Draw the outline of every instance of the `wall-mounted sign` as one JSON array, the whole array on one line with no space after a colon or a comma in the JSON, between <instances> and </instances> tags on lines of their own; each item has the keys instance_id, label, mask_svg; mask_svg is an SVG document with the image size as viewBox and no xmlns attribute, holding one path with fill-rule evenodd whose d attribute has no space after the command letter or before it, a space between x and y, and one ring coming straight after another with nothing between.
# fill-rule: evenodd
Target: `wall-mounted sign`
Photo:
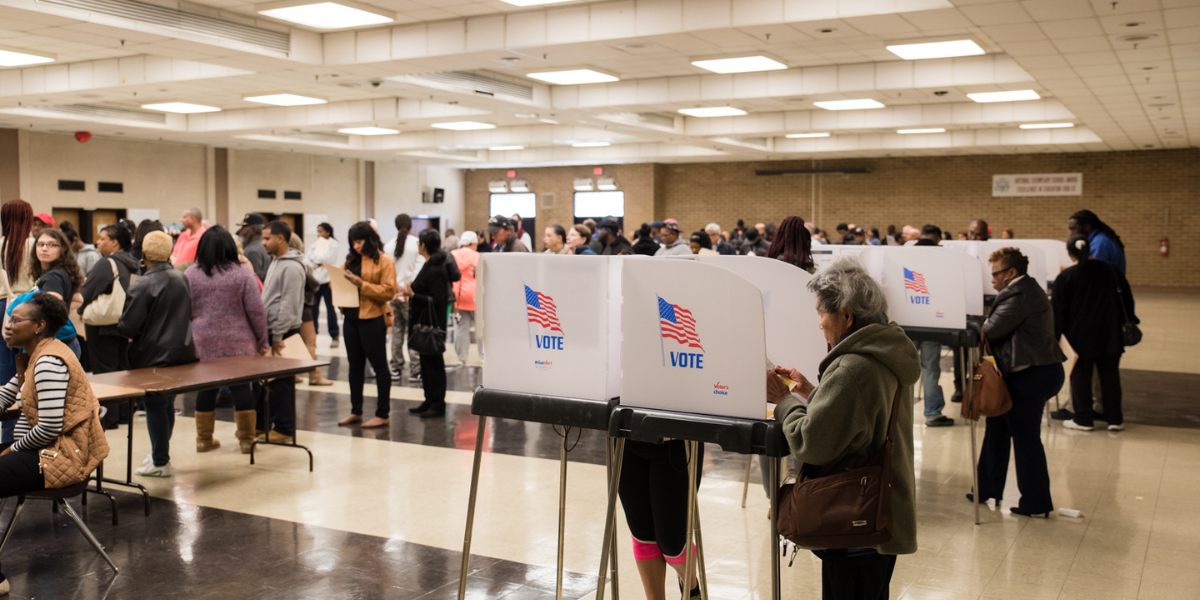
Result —
<instances>
[{"instance_id":1,"label":"wall-mounted sign","mask_svg":"<svg viewBox=\"0 0 1200 600\"><path fill-rule=\"evenodd\" d=\"M993 175L992 197L1072 196L1082 195L1082 173L1043 173L1041 174L1015 174Z\"/></svg>"}]
</instances>

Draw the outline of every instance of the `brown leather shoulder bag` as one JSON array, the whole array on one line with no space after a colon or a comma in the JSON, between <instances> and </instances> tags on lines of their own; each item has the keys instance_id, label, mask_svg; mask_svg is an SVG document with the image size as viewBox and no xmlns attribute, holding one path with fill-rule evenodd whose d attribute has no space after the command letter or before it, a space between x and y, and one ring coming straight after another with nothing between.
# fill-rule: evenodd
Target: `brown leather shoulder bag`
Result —
<instances>
[{"instance_id":1,"label":"brown leather shoulder bag","mask_svg":"<svg viewBox=\"0 0 1200 600\"><path fill-rule=\"evenodd\" d=\"M961 410L961 416L966 419L976 421L981 417L998 417L1008 412L1012 407L1011 397L985 335L981 333L981 345L984 359L976 366L971 383L971 397L964 400Z\"/></svg>"},{"instance_id":2,"label":"brown leather shoulder bag","mask_svg":"<svg viewBox=\"0 0 1200 600\"><path fill-rule=\"evenodd\" d=\"M802 466L796 483L782 486L779 492L779 534L801 547L811 549L839 549L873 547L890 541L892 537L892 522L891 457L894 440L897 434L897 420L902 387L898 387L892 404L885 444L870 462L863 467L821 477L813 477L816 467L806 464Z\"/></svg>"}]
</instances>

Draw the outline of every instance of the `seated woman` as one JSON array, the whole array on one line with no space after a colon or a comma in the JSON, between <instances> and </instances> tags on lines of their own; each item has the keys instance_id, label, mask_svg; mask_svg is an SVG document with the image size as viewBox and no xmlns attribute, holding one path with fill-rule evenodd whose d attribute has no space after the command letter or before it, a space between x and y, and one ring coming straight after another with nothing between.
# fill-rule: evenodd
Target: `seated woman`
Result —
<instances>
[{"instance_id":1,"label":"seated woman","mask_svg":"<svg viewBox=\"0 0 1200 600\"><path fill-rule=\"evenodd\" d=\"M922 373L916 348L899 326L887 320L887 303L882 288L862 268L854 257L842 256L812 277L807 288L816 294L821 330L832 349L820 364L820 386L815 388L798 370L779 367L767 374L767 401L777 404L774 417L782 423L793 455L799 461L817 469L816 476L824 476L865 466L885 444L891 410L898 385L901 391L898 420L898 438L893 441L891 473L892 539L874 548L812 549L822 561L823 598L871 600L887 598L897 555L917 552L916 526L912 387ZM798 383L795 393L790 393L780 374Z\"/></svg>"},{"instance_id":2,"label":"seated woman","mask_svg":"<svg viewBox=\"0 0 1200 600\"><path fill-rule=\"evenodd\" d=\"M25 350L17 362L17 374L0 391L0 412L18 405L22 414L16 426L14 442L0 447L0 498L22 495L33 491L67 487L84 481L108 454L109 449L99 417L99 405L74 351L53 336L69 320L66 303L49 292L41 292L16 307L3 331L3 337L9 348ZM9 594L9 581L0 572L0 595Z\"/></svg>"}]
</instances>

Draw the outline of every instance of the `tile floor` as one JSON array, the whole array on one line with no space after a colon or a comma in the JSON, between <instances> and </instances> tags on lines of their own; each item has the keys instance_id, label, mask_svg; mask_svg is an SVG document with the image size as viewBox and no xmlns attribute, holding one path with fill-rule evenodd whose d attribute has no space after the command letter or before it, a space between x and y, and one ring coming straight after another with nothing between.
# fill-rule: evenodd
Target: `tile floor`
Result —
<instances>
[{"instance_id":1,"label":"tile floor","mask_svg":"<svg viewBox=\"0 0 1200 600\"><path fill-rule=\"evenodd\" d=\"M453 587L433 576L454 569L461 546L477 420L468 413L469 393L452 391L447 419L418 420L404 411L421 399L419 388L395 388L392 427L377 433L331 426L329 421L349 408L345 382L328 389L298 388L300 439L316 454L316 470L309 474L302 451L264 447L255 466L236 451L232 422L218 422L217 435L227 444L216 453L195 454L193 420L181 416L174 435L175 478L143 481L156 497L155 516L143 518L132 495L120 493L122 527L109 527L107 504L89 505L89 521L104 544L127 550L114 555L124 571L115 579L85 545L62 557L46 551L46 535L73 545L81 538L43 508L28 508L4 553L5 570L14 582L14 597L152 597L126 581L159 577L179 583L178 591L153 597L356 598L452 597ZM1200 591L1200 429L1132 425L1124 433L1066 431L1056 421L1043 428L1056 506L1082 510L1083 518L1024 519L1006 513L1017 500L1013 473L1002 509L984 509L978 526L963 494L970 489L971 428L915 429L920 550L898 560L891 596L909 599L1197 599ZM475 527L471 597L512 599L545 595L545 569L556 561L557 437L548 427L498 420L488 426ZM745 458L708 448L700 500L710 593L713 599L770 598L767 504L755 469L746 508L741 508ZM566 567L570 574L567 598L593 597L604 504L603 438L586 435L572 456L568 476ZM1200 335L1200 295L1138 292L1139 310L1148 341L1130 351L1125 367L1195 374L1198 364L1173 348ZM783 574L784 598L805 599L820 596L820 564L803 552ZM620 518L621 595L629 600L644 598ZM111 432L110 470L124 464L124 429ZM140 459L150 448L139 418L133 454ZM138 527L163 517L195 527ZM195 536L212 531L227 542L197 545ZM380 555L403 546L400 563ZM461 386L471 386L472 370L456 378ZM248 588L221 586L241 576ZM338 358L325 338L320 353ZM231 535L220 527L244 528L244 535ZM80 578L78 589L63 584L64 578ZM392 580L409 582L391 587L376 584ZM22 553L46 559L21 561ZM269 558L274 569L258 569ZM189 399L179 403L190 415Z\"/></svg>"}]
</instances>

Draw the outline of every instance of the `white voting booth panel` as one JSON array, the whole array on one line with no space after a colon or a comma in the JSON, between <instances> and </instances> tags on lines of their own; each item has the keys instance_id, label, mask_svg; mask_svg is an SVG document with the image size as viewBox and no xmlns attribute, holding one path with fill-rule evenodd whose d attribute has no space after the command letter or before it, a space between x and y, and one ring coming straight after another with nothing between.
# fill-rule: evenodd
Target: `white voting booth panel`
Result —
<instances>
[{"instance_id":1,"label":"white voting booth panel","mask_svg":"<svg viewBox=\"0 0 1200 600\"><path fill-rule=\"evenodd\" d=\"M694 259L704 264L711 264L741 276L756 286L761 294L765 321L768 325L765 332L767 358L774 364L798 369L811 381L817 381L820 363L827 354L827 343L819 328L819 317L816 311L816 296L805 287L813 276L801 269L778 260L764 260L754 257L732 256L694 255Z\"/></svg>"},{"instance_id":2,"label":"white voting booth panel","mask_svg":"<svg viewBox=\"0 0 1200 600\"><path fill-rule=\"evenodd\" d=\"M864 248L858 255L859 260L870 275L880 283L888 303L888 317L901 326L949 329L964 329L966 325L966 300L964 272L960 261L949 252L932 248L870 246Z\"/></svg>"},{"instance_id":3,"label":"white voting booth panel","mask_svg":"<svg viewBox=\"0 0 1200 600\"><path fill-rule=\"evenodd\" d=\"M1019 239L1017 240L1001 240L1005 242L1014 242L1021 245L1017 247L1037 246L1043 251L1046 263L1046 274L1049 281L1054 281L1062 270L1074 265L1067 250L1065 240L1037 239Z\"/></svg>"},{"instance_id":4,"label":"white voting booth panel","mask_svg":"<svg viewBox=\"0 0 1200 600\"><path fill-rule=\"evenodd\" d=\"M695 261L626 258L622 267L621 351L622 383L622 405L761 420L766 414L766 359L762 295L751 282L725 269Z\"/></svg>"},{"instance_id":5,"label":"white voting booth panel","mask_svg":"<svg viewBox=\"0 0 1200 600\"><path fill-rule=\"evenodd\" d=\"M833 261L836 257L844 254L857 255L871 246L853 245L841 245L825 244L818 246L813 245L811 251L813 255L814 263L815 267L819 270L823 268Z\"/></svg>"},{"instance_id":6,"label":"white voting booth panel","mask_svg":"<svg viewBox=\"0 0 1200 600\"><path fill-rule=\"evenodd\" d=\"M991 282L991 269L988 260L991 254L997 250L1007 247L1015 247L1029 258L1028 275L1035 279L1043 289L1047 288L1046 256L1043 250L1037 244L1027 244L1028 240L999 240L977 241L948 240L941 243L943 247L965 253L977 259L981 268L980 276L985 295L992 295L996 293Z\"/></svg>"},{"instance_id":7,"label":"white voting booth panel","mask_svg":"<svg viewBox=\"0 0 1200 600\"><path fill-rule=\"evenodd\" d=\"M523 253L502 254L484 253L477 277L480 337L484 355L483 386L489 389L604 401L621 395L619 328L621 261L615 257L569 256Z\"/></svg>"}]
</instances>

